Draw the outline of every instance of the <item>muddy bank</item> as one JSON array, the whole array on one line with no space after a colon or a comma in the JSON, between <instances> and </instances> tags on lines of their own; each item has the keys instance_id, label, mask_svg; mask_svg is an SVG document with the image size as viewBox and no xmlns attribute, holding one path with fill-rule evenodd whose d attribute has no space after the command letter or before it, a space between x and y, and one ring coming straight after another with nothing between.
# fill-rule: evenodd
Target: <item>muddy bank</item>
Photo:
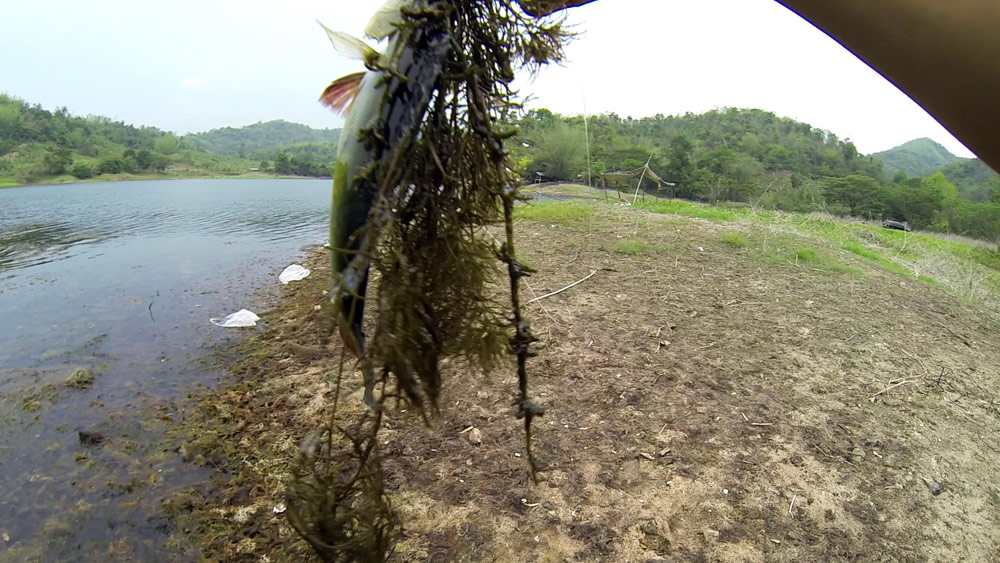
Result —
<instances>
[{"instance_id":1,"label":"muddy bank","mask_svg":"<svg viewBox=\"0 0 1000 563\"><path fill-rule=\"evenodd\" d=\"M390 411L383 435L387 486L406 530L392 558L398 561L728 560L986 560L1000 556L1000 488L993 478L1000 470L1000 405L993 400L1000 377L1000 344L994 312L923 283L887 272L853 254L835 255L846 267L836 270L761 260L723 241L722 232L736 230L752 240L764 226L729 225L596 204L585 213L518 222L519 246L539 273L528 280L537 296L556 290L597 271L588 281L529 307L540 353L529 365L534 393L548 408L537 427L535 448L547 467L540 484L532 486L523 457L521 427L511 414L517 381L512 370L486 375L451 370L437 425L427 429L404 410ZM204 395L196 412L176 429L184 457L194 464L213 467L226 479L210 492L194 489L172 496L165 506L184 537L201 544L205 557L232 560L296 561L310 554L282 516L284 485L300 439L323 420L341 350L331 332L325 294L329 272L323 256L311 256L312 276L287 288L279 305L263 316L269 328L243 345L244 359L231 369L229 383ZM345 412L360 409L360 376L350 373ZM468 440L468 427L479 429L481 446ZM795 248L796 237L785 232L780 243Z\"/></svg>"}]
</instances>

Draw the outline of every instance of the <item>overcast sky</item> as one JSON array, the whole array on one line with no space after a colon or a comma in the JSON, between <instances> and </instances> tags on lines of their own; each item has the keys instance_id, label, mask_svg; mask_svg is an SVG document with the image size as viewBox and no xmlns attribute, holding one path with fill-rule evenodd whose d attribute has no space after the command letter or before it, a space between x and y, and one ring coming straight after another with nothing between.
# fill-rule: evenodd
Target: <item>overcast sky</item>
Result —
<instances>
[{"instance_id":1,"label":"overcast sky","mask_svg":"<svg viewBox=\"0 0 1000 563\"><path fill-rule=\"evenodd\" d=\"M343 120L320 107L315 98L332 79L361 69L360 64L342 59L333 50L316 22L358 35L382 0L175 0L171 2L145 2L133 0L7 0L3 6L4 27L0 35L0 90L50 109L65 105L73 114L95 114L183 133L281 118L318 127L340 127ZM603 0L569 11L568 20L582 35L568 47L566 64L543 69L536 79L520 81L521 92L535 96L529 107L545 107L564 114L613 112L634 117L701 112L720 107L756 107L791 117L852 140L863 154L884 150L918 137L931 137L959 156L973 155L905 95L825 35L772 0Z\"/></svg>"}]
</instances>

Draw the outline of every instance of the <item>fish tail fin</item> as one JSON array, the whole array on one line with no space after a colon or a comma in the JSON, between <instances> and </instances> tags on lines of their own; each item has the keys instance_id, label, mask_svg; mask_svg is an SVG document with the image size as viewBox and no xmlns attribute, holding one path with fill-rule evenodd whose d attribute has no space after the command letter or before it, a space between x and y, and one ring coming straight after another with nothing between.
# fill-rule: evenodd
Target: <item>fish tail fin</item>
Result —
<instances>
[{"instance_id":1,"label":"fish tail fin","mask_svg":"<svg viewBox=\"0 0 1000 563\"><path fill-rule=\"evenodd\" d=\"M372 47L357 38L345 33L331 30L321 23L316 21L323 28L335 50L345 57L361 60L368 64L375 62L379 59L379 53Z\"/></svg>"},{"instance_id":2,"label":"fish tail fin","mask_svg":"<svg viewBox=\"0 0 1000 563\"><path fill-rule=\"evenodd\" d=\"M368 23L365 29L365 35L376 40L380 40L393 34L396 30L396 25L402 22L403 18L401 8L410 2L407 0L387 0L383 6L375 13Z\"/></svg>"},{"instance_id":3,"label":"fish tail fin","mask_svg":"<svg viewBox=\"0 0 1000 563\"><path fill-rule=\"evenodd\" d=\"M365 72L359 72L342 77L332 82L322 93L319 100L322 104L337 113L344 114L348 112L360 88L361 82Z\"/></svg>"}]
</instances>

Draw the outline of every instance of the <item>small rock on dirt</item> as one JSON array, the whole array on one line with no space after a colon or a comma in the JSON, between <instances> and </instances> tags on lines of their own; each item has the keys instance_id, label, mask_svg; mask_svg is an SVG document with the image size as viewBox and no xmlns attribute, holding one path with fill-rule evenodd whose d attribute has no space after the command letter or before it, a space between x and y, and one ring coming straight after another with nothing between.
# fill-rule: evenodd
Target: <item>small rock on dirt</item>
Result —
<instances>
[{"instance_id":1,"label":"small rock on dirt","mask_svg":"<svg viewBox=\"0 0 1000 563\"><path fill-rule=\"evenodd\" d=\"M712 543L718 541L720 534L719 530L709 529L705 529L703 532L704 537L707 542Z\"/></svg>"},{"instance_id":2,"label":"small rock on dirt","mask_svg":"<svg viewBox=\"0 0 1000 563\"><path fill-rule=\"evenodd\" d=\"M863 458L867 455L866 454L865 451L861 448L860 447L856 447L851 451L851 455L856 457Z\"/></svg>"},{"instance_id":3,"label":"small rock on dirt","mask_svg":"<svg viewBox=\"0 0 1000 563\"><path fill-rule=\"evenodd\" d=\"M104 440L104 436L99 432L94 431L78 430L78 437L80 445L89 446L95 446L101 444Z\"/></svg>"},{"instance_id":4,"label":"small rock on dirt","mask_svg":"<svg viewBox=\"0 0 1000 563\"><path fill-rule=\"evenodd\" d=\"M804 459L800 454L795 454L789 460L792 465L797 467L801 467L804 463Z\"/></svg>"},{"instance_id":5,"label":"small rock on dirt","mask_svg":"<svg viewBox=\"0 0 1000 563\"><path fill-rule=\"evenodd\" d=\"M467 435L469 441L472 445L477 446L481 445L482 441L482 435L481 431L477 428L473 428Z\"/></svg>"},{"instance_id":6,"label":"small rock on dirt","mask_svg":"<svg viewBox=\"0 0 1000 563\"><path fill-rule=\"evenodd\" d=\"M940 485L937 481L931 478L924 478L924 481L930 491L932 495L937 496L942 492Z\"/></svg>"}]
</instances>

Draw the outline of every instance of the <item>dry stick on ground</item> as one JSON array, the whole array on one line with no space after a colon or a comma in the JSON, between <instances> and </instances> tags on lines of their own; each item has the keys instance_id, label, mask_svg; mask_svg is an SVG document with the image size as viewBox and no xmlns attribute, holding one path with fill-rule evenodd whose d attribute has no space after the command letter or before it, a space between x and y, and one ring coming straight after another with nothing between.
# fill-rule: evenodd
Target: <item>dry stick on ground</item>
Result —
<instances>
[{"instance_id":1,"label":"dry stick on ground","mask_svg":"<svg viewBox=\"0 0 1000 563\"><path fill-rule=\"evenodd\" d=\"M532 299L527 302L529 304L554 295L558 294L571 288L583 282L590 278L596 274L598 270L592 270L592 272L587 276L581 279L558 290Z\"/></svg>"},{"instance_id":2,"label":"dry stick on ground","mask_svg":"<svg viewBox=\"0 0 1000 563\"><path fill-rule=\"evenodd\" d=\"M558 322L543 304L540 303L538 304L548 317L557 325L559 325ZM531 303L539 299L531 286L524 280L525 285L534 298L527 303Z\"/></svg>"},{"instance_id":3,"label":"dry stick on ground","mask_svg":"<svg viewBox=\"0 0 1000 563\"><path fill-rule=\"evenodd\" d=\"M894 388L910 382L912 381L904 379L876 393L870 397L870 401L874 401L875 397L884 393Z\"/></svg>"},{"instance_id":4,"label":"dry stick on ground","mask_svg":"<svg viewBox=\"0 0 1000 563\"><path fill-rule=\"evenodd\" d=\"M962 340L965 345L971 348L972 344L970 340L955 331L949 327L938 321L934 321L937 325L945 329L954 336Z\"/></svg>"},{"instance_id":5,"label":"dry stick on ground","mask_svg":"<svg viewBox=\"0 0 1000 563\"><path fill-rule=\"evenodd\" d=\"M906 351L901 349L902 352L917 361L924 371L926 376L930 373L929 371L923 362L916 356Z\"/></svg>"}]
</instances>

